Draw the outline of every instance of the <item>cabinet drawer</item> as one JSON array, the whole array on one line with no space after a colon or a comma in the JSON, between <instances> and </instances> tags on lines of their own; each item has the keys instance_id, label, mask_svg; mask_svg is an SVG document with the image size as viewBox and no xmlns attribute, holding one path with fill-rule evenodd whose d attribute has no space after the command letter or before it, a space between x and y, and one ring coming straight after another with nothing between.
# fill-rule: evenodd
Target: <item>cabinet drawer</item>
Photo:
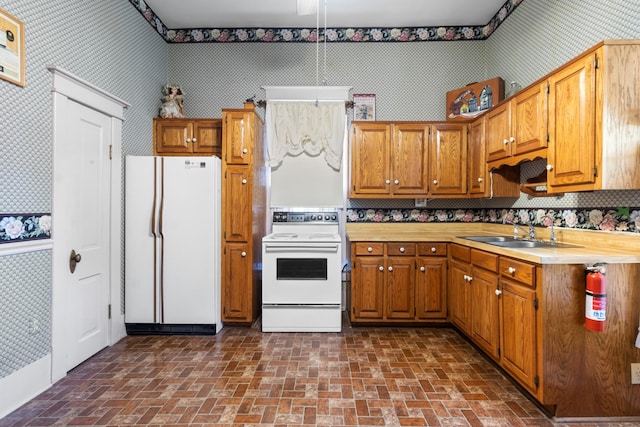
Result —
<instances>
[{"instance_id":1,"label":"cabinet drawer","mask_svg":"<svg viewBox=\"0 0 640 427\"><path fill-rule=\"evenodd\" d=\"M471 249L465 246L454 244L449 244L449 251L452 258L469 263L471 259L470 253Z\"/></svg>"},{"instance_id":2,"label":"cabinet drawer","mask_svg":"<svg viewBox=\"0 0 640 427\"><path fill-rule=\"evenodd\" d=\"M416 250L416 245L413 243L387 243L387 252L388 256L415 256Z\"/></svg>"},{"instance_id":3,"label":"cabinet drawer","mask_svg":"<svg viewBox=\"0 0 640 427\"><path fill-rule=\"evenodd\" d=\"M523 284L528 286L535 287L535 266L525 262L505 257L500 257L500 272L501 276L510 278L522 283Z\"/></svg>"},{"instance_id":4,"label":"cabinet drawer","mask_svg":"<svg viewBox=\"0 0 640 427\"><path fill-rule=\"evenodd\" d=\"M471 263L475 266L480 267L489 271L497 273L498 271L498 262L499 256L494 254L474 249L471 249Z\"/></svg>"},{"instance_id":5,"label":"cabinet drawer","mask_svg":"<svg viewBox=\"0 0 640 427\"><path fill-rule=\"evenodd\" d=\"M369 242L369 243L363 242L365 243L358 243L354 244L355 248L355 256L372 255L379 256L383 255L384 251L384 243L373 243Z\"/></svg>"},{"instance_id":6,"label":"cabinet drawer","mask_svg":"<svg viewBox=\"0 0 640 427\"><path fill-rule=\"evenodd\" d=\"M447 256L447 243L419 243L417 246L418 256Z\"/></svg>"}]
</instances>

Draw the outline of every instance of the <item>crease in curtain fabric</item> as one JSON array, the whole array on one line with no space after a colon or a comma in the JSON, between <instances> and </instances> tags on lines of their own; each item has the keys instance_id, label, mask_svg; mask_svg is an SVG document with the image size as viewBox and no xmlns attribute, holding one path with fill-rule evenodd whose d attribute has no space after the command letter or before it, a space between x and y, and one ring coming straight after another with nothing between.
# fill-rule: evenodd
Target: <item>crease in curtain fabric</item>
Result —
<instances>
[{"instance_id":1,"label":"crease in curtain fabric","mask_svg":"<svg viewBox=\"0 0 640 427\"><path fill-rule=\"evenodd\" d=\"M315 157L324 151L324 159L330 167L338 171L341 167L343 151L343 146L346 118L344 101L321 101L316 105L316 101L268 101L266 107L266 123L268 162L271 167L276 167L281 164L285 156L297 156L304 152Z\"/></svg>"}]
</instances>

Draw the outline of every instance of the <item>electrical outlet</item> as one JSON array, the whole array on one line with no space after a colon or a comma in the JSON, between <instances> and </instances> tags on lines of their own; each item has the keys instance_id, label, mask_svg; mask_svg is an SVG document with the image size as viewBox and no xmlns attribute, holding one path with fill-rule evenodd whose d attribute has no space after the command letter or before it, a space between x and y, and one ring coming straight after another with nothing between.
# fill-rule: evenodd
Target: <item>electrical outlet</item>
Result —
<instances>
[{"instance_id":1,"label":"electrical outlet","mask_svg":"<svg viewBox=\"0 0 640 427\"><path fill-rule=\"evenodd\" d=\"M631 383L634 384L640 384L640 363L631 363Z\"/></svg>"},{"instance_id":2,"label":"electrical outlet","mask_svg":"<svg viewBox=\"0 0 640 427\"><path fill-rule=\"evenodd\" d=\"M416 198L415 200L414 207L423 207L423 208L427 207L427 199L425 198Z\"/></svg>"}]
</instances>

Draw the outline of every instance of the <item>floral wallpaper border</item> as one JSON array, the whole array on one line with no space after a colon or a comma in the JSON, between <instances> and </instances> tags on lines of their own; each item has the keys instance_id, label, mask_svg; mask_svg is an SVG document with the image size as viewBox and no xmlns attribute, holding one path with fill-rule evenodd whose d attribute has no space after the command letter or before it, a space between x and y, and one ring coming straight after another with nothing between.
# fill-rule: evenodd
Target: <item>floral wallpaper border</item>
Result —
<instances>
[{"instance_id":1,"label":"floral wallpaper border","mask_svg":"<svg viewBox=\"0 0 640 427\"><path fill-rule=\"evenodd\" d=\"M348 223L371 223L375 222L388 223L419 222L427 223L452 222L463 222L510 223L523 224L530 223L534 225L548 227L553 220L553 226L577 229L640 233L640 208L617 207L602 209L486 209L439 209L435 210L421 209L348 209L346 215Z\"/></svg>"},{"instance_id":2,"label":"floral wallpaper border","mask_svg":"<svg viewBox=\"0 0 640 427\"><path fill-rule=\"evenodd\" d=\"M51 231L52 219L50 213L26 213L22 214L0 214L0 244L27 241L41 239L46 239L51 237Z\"/></svg>"},{"instance_id":3,"label":"floral wallpaper border","mask_svg":"<svg viewBox=\"0 0 640 427\"><path fill-rule=\"evenodd\" d=\"M128 0L168 43L218 43L241 42L298 42L302 43L322 41L333 42L408 42L431 41L476 40L486 40L496 29L523 0L507 0L493 18L486 24L482 26L471 26L392 28L327 28L325 33L324 28L317 33L315 28L213 28L169 29L143 0Z\"/></svg>"}]
</instances>

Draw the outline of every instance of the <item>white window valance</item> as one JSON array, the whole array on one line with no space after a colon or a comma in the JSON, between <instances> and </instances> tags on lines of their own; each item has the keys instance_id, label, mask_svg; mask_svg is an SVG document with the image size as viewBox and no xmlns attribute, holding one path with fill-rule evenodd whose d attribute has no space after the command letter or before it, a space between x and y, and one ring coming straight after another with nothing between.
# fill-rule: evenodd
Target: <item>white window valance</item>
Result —
<instances>
[{"instance_id":1,"label":"white window valance","mask_svg":"<svg viewBox=\"0 0 640 427\"><path fill-rule=\"evenodd\" d=\"M336 170L340 170L341 166L346 118L344 101L274 101L267 101L266 112L267 146L269 166L276 167L281 164L285 156L297 156L304 152L311 156L317 156L324 151L324 158L328 165Z\"/></svg>"}]
</instances>

